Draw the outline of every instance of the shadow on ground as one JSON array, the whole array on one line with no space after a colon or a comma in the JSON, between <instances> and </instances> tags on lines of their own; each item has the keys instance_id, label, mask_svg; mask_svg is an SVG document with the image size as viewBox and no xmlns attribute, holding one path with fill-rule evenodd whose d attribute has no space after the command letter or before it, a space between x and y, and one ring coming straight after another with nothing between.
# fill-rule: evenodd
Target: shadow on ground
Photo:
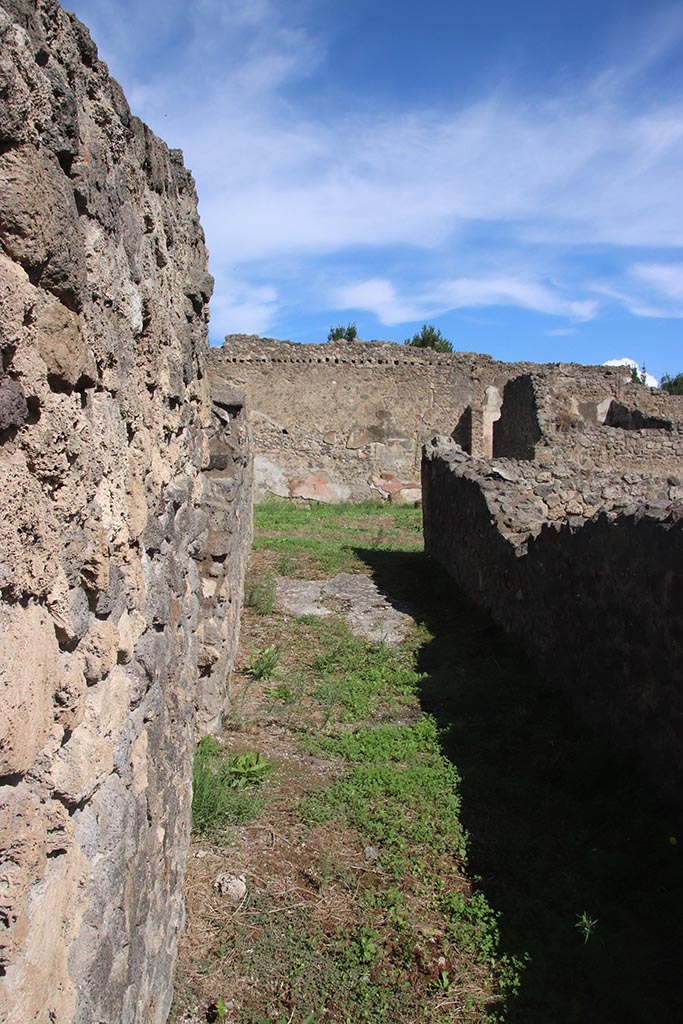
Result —
<instances>
[{"instance_id":1,"label":"shadow on ground","mask_svg":"<svg viewBox=\"0 0 683 1024\"><path fill-rule=\"evenodd\" d=\"M470 867L500 918L502 946L507 953L529 956L519 996L508 1009L507 1024L642 1024L683 1019L681 932L683 917L682 836L677 830L675 813L660 803L635 766L610 749L605 737L593 734L577 719L568 702L553 690L552 681L540 679L525 658L494 624L463 597L449 578L422 553L356 549L390 601L409 603L432 637L419 654L419 669L426 674L421 697L423 709L435 716L444 733L444 748L462 774L463 821L470 834Z\"/></svg>"}]
</instances>

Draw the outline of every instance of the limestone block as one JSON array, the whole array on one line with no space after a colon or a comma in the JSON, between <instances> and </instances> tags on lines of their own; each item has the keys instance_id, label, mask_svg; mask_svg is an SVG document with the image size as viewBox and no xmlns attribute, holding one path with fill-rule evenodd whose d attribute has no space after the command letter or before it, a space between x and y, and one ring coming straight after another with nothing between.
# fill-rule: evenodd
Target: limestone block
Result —
<instances>
[{"instance_id":1,"label":"limestone block","mask_svg":"<svg viewBox=\"0 0 683 1024\"><path fill-rule=\"evenodd\" d=\"M354 430L349 436L346 443L346 447L349 449L358 449L364 447L377 439L371 435L370 430Z\"/></svg>"},{"instance_id":2,"label":"limestone block","mask_svg":"<svg viewBox=\"0 0 683 1024\"><path fill-rule=\"evenodd\" d=\"M147 523L148 509L144 485L138 477L130 476L127 481L126 491L127 503L127 513L128 527L131 539L136 540L143 532Z\"/></svg>"},{"instance_id":3,"label":"limestone block","mask_svg":"<svg viewBox=\"0 0 683 1024\"><path fill-rule=\"evenodd\" d=\"M0 461L0 560L3 566L4 583L17 598L23 595L46 595L53 585L58 571L59 529L51 510L45 506L40 486L30 472L24 455L20 452L13 452Z\"/></svg>"},{"instance_id":4,"label":"limestone block","mask_svg":"<svg viewBox=\"0 0 683 1024\"><path fill-rule=\"evenodd\" d=\"M85 264L78 217L72 189L56 159L30 145L24 145L0 155L0 239L6 252L45 288L76 309L80 308L85 282Z\"/></svg>"},{"instance_id":5,"label":"limestone block","mask_svg":"<svg viewBox=\"0 0 683 1024\"><path fill-rule=\"evenodd\" d=\"M76 992L69 973L67 952L77 932L86 907L86 886L90 867L77 845L70 845L68 849L46 862L42 879L38 884L32 886L26 899L25 921L27 925L22 945L22 959L8 967L3 992L0 996L0 1018L10 1024L40 1024L44 1021L71 1021L76 1005Z\"/></svg>"},{"instance_id":6,"label":"limestone block","mask_svg":"<svg viewBox=\"0 0 683 1024\"><path fill-rule=\"evenodd\" d=\"M118 628L110 619L104 620L99 620L92 618L88 632L79 646L79 652L83 659L85 675L90 683L95 682L109 673L116 664L121 642Z\"/></svg>"},{"instance_id":7,"label":"limestone block","mask_svg":"<svg viewBox=\"0 0 683 1024\"><path fill-rule=\"evenodd\" d=\"M97 378L97 370L93 355L85 343L82 334L81 318L58 302L45 307L37 317L34 329L40 355L47 367L48 374L64 385L75 387L79 381L85 387L95 386Z\"/></svg>"},{"instance_id":8,"label":"limestone block","mask_svg":"<svg viewBox=\"0 0 683 1024\"><path fill-rule=\"evenodd\" d=\"M393 504L413 505L421 501L422 493L421 488L415 487L404 487L399 491L391 495L390 499Z\"/></svg>"},{"instance_id":9,"label":"limestone block","mask_svg":"<svg viewBox=\"0 0 683 1024\"><path fill-rule=\"evenodd\" d=\"M83 718L66 743L59 751L52 767L52 779L55 792L68 803L77 804L89 797L112 771L115 750L120 738L129 707L131 686L130 681L124 670L117 666L108 676L88 691Z\"/></svg>"},{"instance_id":10,"label":"limestone block","mask_svg":"<svg viewBox=\"0 0 683 1024\"><path fill-rule=\"evenodd\" d=\"M52 622L44 608L34 605L24 608L17 605L2 605L0 609L0 646L4 654L0 664L0 689L3 714L0 720L0 776L27 772L33 765L37 754L49 735L53 720L52 701L57 672L58 647Z\"/></svg>"},{"instance_id":11,"label":"limestone block","mask_svg":"<svg viewBox=\"0 0 683 1024\"><path fill-rule=\"evenodd\" d=\"M54 701L55 705L54 712L55 720L66 730L72 732L84 717L84 700L87 688L87 683L84 671L82 658L77 654L61 653L55 683Z\"/></svg>"}]
</instances>

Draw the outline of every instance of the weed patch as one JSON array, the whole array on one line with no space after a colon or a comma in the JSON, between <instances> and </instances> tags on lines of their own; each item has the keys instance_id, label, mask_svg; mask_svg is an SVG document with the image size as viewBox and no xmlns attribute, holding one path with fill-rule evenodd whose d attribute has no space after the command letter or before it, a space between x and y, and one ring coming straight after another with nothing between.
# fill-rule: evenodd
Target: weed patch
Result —
<instances>
[{"instance_id":1,"label":"weed patch","mask_svg":"<svg viewBox=\"0 0 683 1024\"><path fill-rule=\"evenodd\" d=\"M440 749L436 724L431 717L425 716L413 725L391 724L372 729L365 729L355 732L347 732L334 736L313 737L308 740L307 745L309 749L351 761L388 763L393 761L406 762L422 754L438 754Z\"/></svg>"},{"instance_id":2,"label":"weed patch","mask_svg":"<svg viewBox=\"0 0 683 1024\"><path fill-rule=\"evenodd\" d=\"M253 607L258 614L263 616L270 615L274 609L276 594L276 575L270 572L256 574L248 579L245 588L245 602L248 607Z\"/></svg>"},{"instance_id":3,"label":"weed patch","mask_svg":"<svg viewBox=\"0 0 683 1024\"><path fill-rule=\"evenodd\" d=\"M344 623L339 623L336 628L322 634L319 639L320 652L315 658L312 665L313 674L320 681L312 696L321 703L337 709L337 720L344 722L360 721L372 717L382 706L385 710L414 702L420 677L406 661L405 657L383 644L373 644L352 635Z\"/></svg>"},{"instance_id":4,"label":"weed patch","mask_svg":"<svg viewBox=\"0 0 683 1024\"><path fill-rule=\"evenodd\" d=\"M466 838L459 821L460 801L456 791L459 780L456 769L439 754L428 753L420 755L418 760L402 765L371 761L355 765L346 777L320 793L310 795L301 802L301 815L306 822L313 823L342 819L359 831L364 841L384 847L389 853L406 850L408 846L422 847L427 855L447 853L461 863L466 853ZM389 863L389 858L385 857L383 863Z\"/></svg>"},{"instance_id":5,"label":"weed patch","mask_svg":"<svg viewBox=\"0 0 683 1024\"><path fill-rule=\"evenodd\" d=\"M224 751L213 737L205 737L198 745L195 754L193 769L193 791L192 814L193 831L198 835L216 840L223 836L226 826L247 822L256 817L264 807L264 798L257 790L263 780L272 770L272 765L257 752L249 751L233 756Z\"/></svg>"},{"instance_id":6,"label":"weed patch","mask_svg":"<svg viewBox=\"0 0 683 1024\"><path fill-rule=\"evenodd\" d=\"M279 663L279 653L276 645L269 645L261 651L254 651L251 656L247 670L247 674L254 680L269 679L274 675Z\"/></svg>"}]
</instances>

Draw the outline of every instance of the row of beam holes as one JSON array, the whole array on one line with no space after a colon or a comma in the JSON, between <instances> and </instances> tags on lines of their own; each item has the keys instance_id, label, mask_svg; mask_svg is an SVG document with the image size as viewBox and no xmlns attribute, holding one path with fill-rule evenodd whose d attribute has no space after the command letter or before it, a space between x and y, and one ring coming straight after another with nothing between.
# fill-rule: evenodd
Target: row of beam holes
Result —
<instances>
[{"instance_id":1,"label":"row of beam holes","mask_svg":"<svg viewBox=\"0 0 683 1024\"><path fill-rule=\"evenodd\" d=\"M338 365L341 361L336 357L333 361L329 358L313 360L295 359L290 360L275 358L269 360L264 358L254 360L242 357L232 357L231 362L245 364L259 363L268 364L299 363L312 364L316 362L319 364L333 362ZM392 365L390 360L365 361L360 363L356 360L342 361L353 365ZM413 366L418 365L413 361L402 363L395 359L392 363L396 366ZM444 363L438 362L434 365L438 368L443 367Z\"/></svg>"}]
</instances>

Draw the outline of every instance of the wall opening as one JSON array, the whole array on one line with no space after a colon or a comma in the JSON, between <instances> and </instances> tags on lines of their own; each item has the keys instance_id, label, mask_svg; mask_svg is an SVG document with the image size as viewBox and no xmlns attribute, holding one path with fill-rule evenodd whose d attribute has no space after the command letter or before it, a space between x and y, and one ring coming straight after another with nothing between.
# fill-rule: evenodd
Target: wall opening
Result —
<instances>
[{"instance_id":1,"label":"wall opening","mask_svg":"<svg viewBox=\"0 0 683 1024\"><path fill-rule=\"evenodd\" d=\"M493 457L532 460L535 455L535 446L541 436L535 393L532 378L527 375L509 381L504 389L500 418L492 424L493 430Z\"/></svg>"},{"instance_id":2,"label":"wall opening","mask_svg":"<svg viewBox=\"0 0 683 1024\"><path fill-rule=\"evenodd\" d=\"M608 407L603 425L628 430L655 429L673 430L672 421L648 415L637 409L630 409L625 405L613 400Z\"/></svg>"}]
</instances>

